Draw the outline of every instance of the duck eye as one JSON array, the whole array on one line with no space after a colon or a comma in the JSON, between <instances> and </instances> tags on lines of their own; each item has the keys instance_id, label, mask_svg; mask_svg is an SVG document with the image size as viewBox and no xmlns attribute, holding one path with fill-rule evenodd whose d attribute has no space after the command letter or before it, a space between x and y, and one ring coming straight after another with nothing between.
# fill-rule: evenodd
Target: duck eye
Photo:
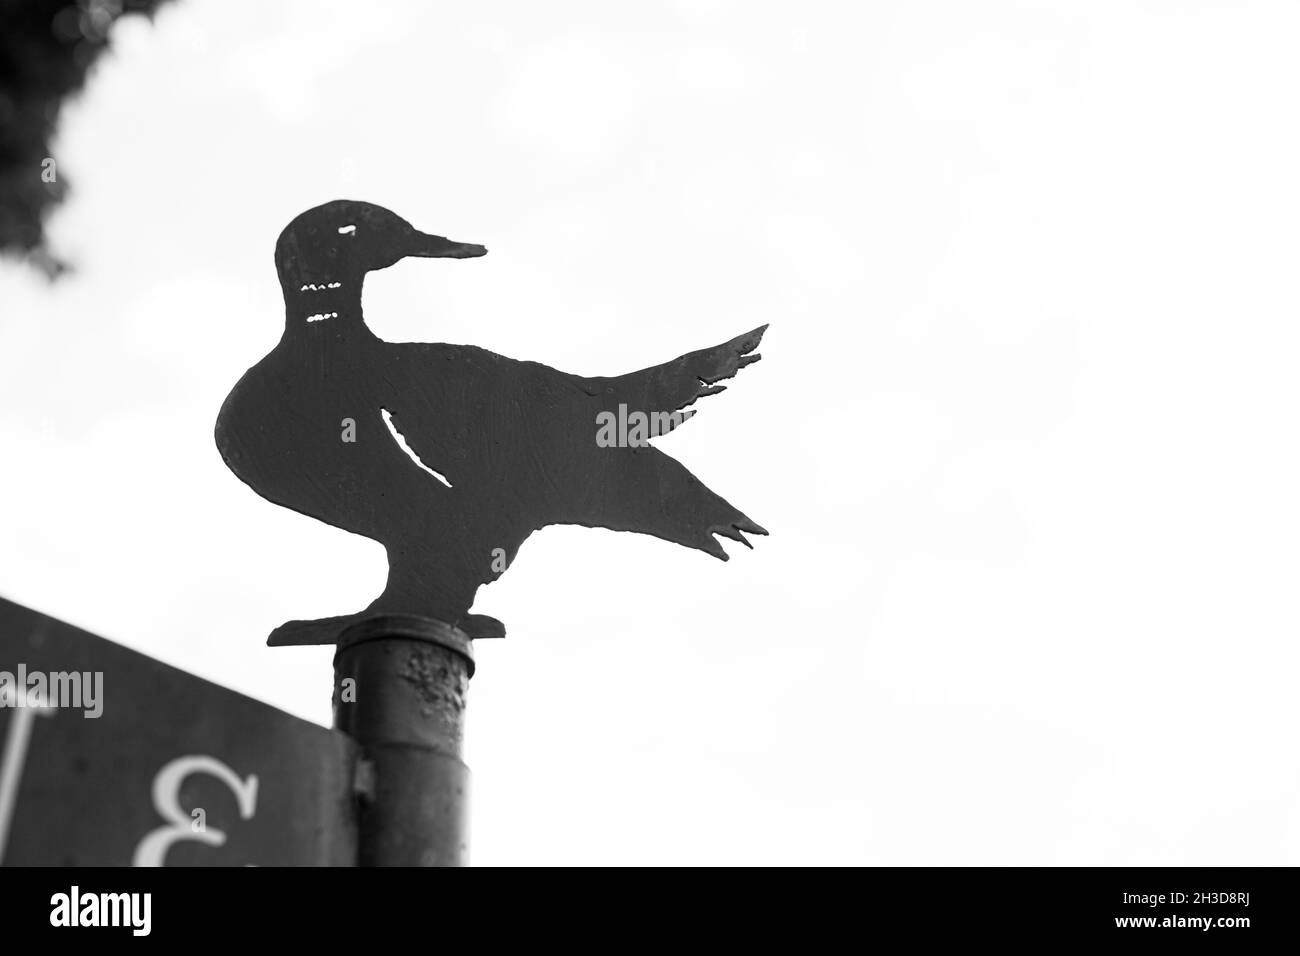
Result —
<instances>
[{"instance_id":1,"label":"duck eye","mask_svg":"<svg viewBox=\"0 0 1300 956\"><path fill-rule=\"evenodd\" d=\"M349 224L338 228L338 233L342 235L349 234L354 234L356 230L355 224Z\"/></svg>"}]
</instances>

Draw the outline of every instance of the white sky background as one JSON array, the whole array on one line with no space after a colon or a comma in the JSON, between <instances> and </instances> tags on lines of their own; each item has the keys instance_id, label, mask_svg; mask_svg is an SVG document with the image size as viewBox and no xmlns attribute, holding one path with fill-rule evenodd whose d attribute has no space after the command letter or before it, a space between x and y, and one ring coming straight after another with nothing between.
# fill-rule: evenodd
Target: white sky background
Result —
<instances>
[{"instance_id":1,"label":"white sky background","mask_svg":"<svg viewBox=\"0 0 1300 956\"><path fill-rule=\"evenodd\" d=\"M369 324L386 339L466 342L584 374L621 374L772 322L763 358L661 446L773 533L726 564L648 537L562 527L537 533L475 607L507 622L509 639L479 646L466 756L475 776L473 852L475 863L1300 864L1300 650L1300 455L1297 451L1300 213L1300 7L1282 3L284 3L182 0L157 18L123 20L87 94L68 108L54 157L75 191L51 224L55 245L79 270L55 287L9 264L0 272L1 593L310 719L329 722L331 648L265 648L265 635L283 620L356 611L383 589L383 549L262 500L225 469L211 437L218 406L240 374L276 343L284 320L271 254L279 230L300 210L335 197L375 200L427 230L490 247L478 262L409 260L367 281Z\"/></svg>"}]
</instances>

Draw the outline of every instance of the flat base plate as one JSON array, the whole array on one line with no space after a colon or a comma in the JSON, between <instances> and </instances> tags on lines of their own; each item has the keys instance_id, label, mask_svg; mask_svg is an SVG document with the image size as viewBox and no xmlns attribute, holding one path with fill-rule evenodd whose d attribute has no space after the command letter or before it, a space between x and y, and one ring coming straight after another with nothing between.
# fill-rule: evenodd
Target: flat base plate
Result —
<instances>
[{"instance_id":1,"label":"flat base plate","mask_svg":"<svg viewBox=\"0 0 1300 956\"><path fill-rule=\"evenodd\" d=\"M288 622L273 630L267 641L268 646L289 646L337 644L349 628L373 615L367 612L357 614L311 620L298 620ZM471 614L461 620L456 626L472 640L502 638L506 636L505 625L497 619L487 615Z\"/></svg>"}]
</instances>

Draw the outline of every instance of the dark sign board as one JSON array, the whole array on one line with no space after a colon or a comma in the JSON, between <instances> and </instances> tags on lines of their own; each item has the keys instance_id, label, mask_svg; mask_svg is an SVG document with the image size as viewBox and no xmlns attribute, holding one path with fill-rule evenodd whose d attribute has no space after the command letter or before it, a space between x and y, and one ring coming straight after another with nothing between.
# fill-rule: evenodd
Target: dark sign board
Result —
<instances>
[{"instance_id":1,"label":"dark sign board","mask_svg":"<svg viewBox=\"0 0 1300 956\"><path fill-rule=\"evenodd\" d=\"M54 619L0 598L0 865L180 866L353 865L356 853L352 793L355 745L344 735L290 715Z\"/></svg>"}]
</instances>

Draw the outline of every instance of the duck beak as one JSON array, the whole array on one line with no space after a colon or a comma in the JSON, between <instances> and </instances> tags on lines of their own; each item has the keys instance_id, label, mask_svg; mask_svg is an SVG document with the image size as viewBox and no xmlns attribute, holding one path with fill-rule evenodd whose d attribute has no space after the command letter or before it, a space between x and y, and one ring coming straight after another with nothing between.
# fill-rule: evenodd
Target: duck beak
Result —
<instances>
[{"instance_id":1,"label":"duck beak","mask_svg":"<svg viewBox=\"0 0 1300 956\"><path fill-rule=\"evenodd\" d=\"M484 256L488 251L481 245L455 242L443 237L416 232L413 237L411 248L407 252L408 256L427 257L469 258Z\"/></svg>"}]
</instances>

